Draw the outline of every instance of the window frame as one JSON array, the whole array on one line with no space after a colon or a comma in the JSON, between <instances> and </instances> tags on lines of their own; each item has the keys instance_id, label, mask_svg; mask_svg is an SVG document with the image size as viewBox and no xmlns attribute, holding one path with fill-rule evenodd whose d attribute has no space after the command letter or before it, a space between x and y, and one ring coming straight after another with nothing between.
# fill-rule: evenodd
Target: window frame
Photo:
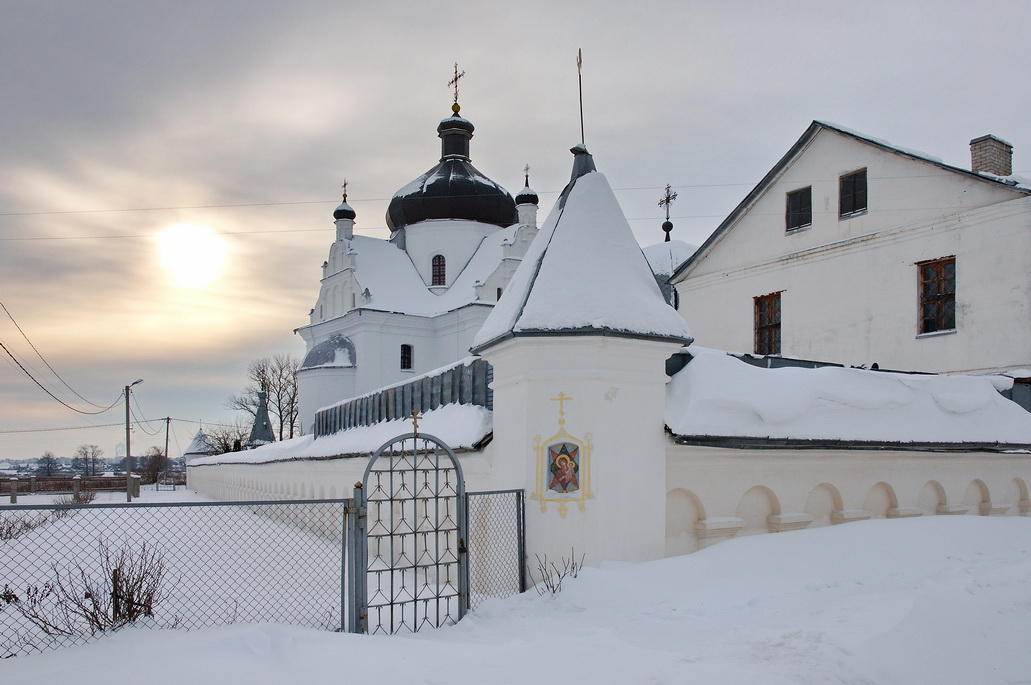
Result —
<instances>
[{"instance_id":1,"label":"window frame","mask_svg":"<svg viewBox=\"0 0 1031 685\"><path fill-rule=\"evenodd\" d=\"M437 254L432 257L431 262L431 286L446 286L446 260L445 256L441 254Z\"/></svg>"},{"instance_id":2,"label":"window frame","mask_svg":"<svg viewBox=\"0 0 1031 685\"><path fill-rule=\"evenodd\" d=\"M414 367L414 347L409 344L402 344L400 352L400 370L405 371L411 371Z\"/></svg>"},{"instance_id":3,"label":"window frame","mask_svg":"<svg viewBox=\"0 0 1031 685\"><path fill-rule=\"evenodd\" d=\"M782 348L782 290L761 296L753 297L753 303L754 353L760 355L780 355ZM765 313L760 308L764 302L774 306L769 310L773 312L774 321L763 321L761 316Z\"/></svg>"},{"instance_id":4,"label":"window frame","mask_svg":"<svg viewBox=\"0 0 1031 685\"><path fill-rule=\"evenodd\" d=\"M786 233L793 233L811 227L813 218L812 201L812 185L786 192L785 211ZM792 203L793 198L803 198L808 198L806 203L799 202L797 207L793 208ZM792 223L795 219L799 223Z\"/></svg>"},{"instance_id":5,"label":"window frame","mask_svg":"<svg viewBox=\"0 0 1031 685\"><path fill-rule=\"evenodd\" d=\"M839 219L845 219L866 214L868 210L868 188L867 167L839 176ZM855 179L862 179L861 190L856 188ZM846 191L846 186L851 182L853 186ZM849 207L846 211L846 199L849 199ZM861 200L863 206L857 206Z\"/></svg>"},{"instance_id":6,"label":"window frame","mask_svg":"<svg viewBox=\"0 0 1031 685\"><path fill-rule=\"evenodd\" d=\"M953 332L957 331L956 302L956 290L958 273L956 255L952 255L915 263L917 267L918 336L927 336ZM946 272L951 264L951 274ZM929 308L934 310L929 316ZM929 290L928 286L932 286L933 290Z\"/></svg>"}]
</instances>

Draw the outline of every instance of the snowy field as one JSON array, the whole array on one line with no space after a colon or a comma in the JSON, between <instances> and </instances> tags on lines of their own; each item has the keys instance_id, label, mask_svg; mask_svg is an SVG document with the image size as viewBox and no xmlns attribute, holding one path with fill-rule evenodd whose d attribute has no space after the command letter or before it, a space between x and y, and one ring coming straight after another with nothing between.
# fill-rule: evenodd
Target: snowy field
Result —
<instances>
[{"instance_id":1,"label":"snowy field","mask_svg":"<svg viewBox=\"0 0 1031 685\"><path fill-rule=\"evenodd\" d=\"M874 520L818 529L737 539L691 555L644 564L586 569L557 595L541 597L535 592L487 603L456 626L407 637L369 637L266 624L174 631L129 628L86 646L0 661L0 684L73 682L77 685L107 685L111 682L203 685L313 683L703 683L707 685L821 683L934 685L1031 683L1031 519L1014 517L943 516L901 520Z\"/></svg>"}]
</instances>

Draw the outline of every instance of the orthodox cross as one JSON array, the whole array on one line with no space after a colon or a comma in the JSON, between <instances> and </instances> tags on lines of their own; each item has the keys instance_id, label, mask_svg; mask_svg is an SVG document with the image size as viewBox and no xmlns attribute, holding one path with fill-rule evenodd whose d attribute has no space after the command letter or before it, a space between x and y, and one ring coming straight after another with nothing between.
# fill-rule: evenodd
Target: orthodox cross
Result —
<instances>
[{"instance_id":1,"label":"orthodox cross","mask_svg":"<svg viewBox=\"0 0 1031 685\"><path fill-rule=\"evenodd\" d=\"M671 192L671 185L667 184L665 188L664 195L658 202L658 206L665 208L665 216L667 222L669 220L670 205L677 199L678 195L676 192Z\"/></svg>"},{"instance_id":2,"label":"orthodox cross","mask_svg":"<svg viewBox=\"0 0 1031 685\"><path fill-rule=\"evenodd\" d=\"M557 398L551 398L551 401L558 401L560 404L559 419L558 421L559 425L564 425L565 421L564 416L564 402L574 399L573 397L565 396L563 392L560 392Z\"/></svg>"},{"instance_id":3,"label":"orthodox cross","mask_svg":"<svg viewBox=\"0 0 1031 685\"><path fill-rule=\"evenodd\" d=\"M414 437L418 438L419 435L418 430L418 420L424 417L418 414L418 410L413 409L413 411L410 417L413 422L413 431Z\"/></svg>"},{"instance_id":4,"label":"orthodox cross","mask_svg":"<svg viewBox=\"0 0 1031 685\"><path fill-rule=\"evenodd\" d=\"M343 181L342 186L342 190L343 200L346 201L347 197L347 192L348 182L346 178L344 178Z\"/></svg>"},{"instance_id":5,"label":"orthodox cross","mask_svg":"<svg viewBox=\"0 0 1031 685\"><path fill-rule=\"evenodd\" d=\"M457 62L454 65L454 77L448 82L448 86L454 88L454 104L458 105L459 89L459 80L466 75L464 70L459 74Z\"/></svg>"},{"instance_id":6,"label":"orthodox cross","mask_svg":"<svg viewBox=\"0 0 1031 685\"><path fill-rule=\"evenodd\" d=\"M577 61L579 93L580 117L581 139L581 144L585 145L584 135L583 112L582 81L582 50L578 48Z\"/></svg>"},{"instance_id":7,"label":"orthodox cross","mask_svg":"<svg viewBox=\"0 0 1031 685\"><path fill-rule=\"evenodd\" d=\"M525 186L529 187L528 176L529 178L529 173L531 168L529 164L524 165Z\"/></svg>"}]
</instances>

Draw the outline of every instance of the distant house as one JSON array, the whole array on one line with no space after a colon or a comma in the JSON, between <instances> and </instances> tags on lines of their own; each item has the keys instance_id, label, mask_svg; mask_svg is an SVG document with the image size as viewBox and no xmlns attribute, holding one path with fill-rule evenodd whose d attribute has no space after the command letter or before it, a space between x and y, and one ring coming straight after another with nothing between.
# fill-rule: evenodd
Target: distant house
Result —
<instances>
[{"instance_id":1,"label":"distant house","mask_svg":"<svg viewBox=\"0 0 1031 685\"><path fill-rule=\"evenodd\" d=\"M1031 367L1031 187L1011 177L1012 146L992 135L971 140L972 172L827 123L815 122L671 279L679 294L680 308L701 346L744 352L778 355L928 372L974 372L1009 371Z\"/></svg>"}]
</instances>

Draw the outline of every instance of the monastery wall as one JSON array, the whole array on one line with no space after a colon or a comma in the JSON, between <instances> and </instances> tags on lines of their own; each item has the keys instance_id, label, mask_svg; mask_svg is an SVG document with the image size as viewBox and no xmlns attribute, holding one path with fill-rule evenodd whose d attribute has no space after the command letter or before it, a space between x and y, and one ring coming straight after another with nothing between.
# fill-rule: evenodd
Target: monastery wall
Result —
<instances>
[{"instance_id":1,"label":"monastery wall","mask_svg":"<svg viewBox=\"0 0 1031 685\"><path fill-rule=\"evenodd\" d=\"M736 449L672 444L667 448L666 511L666 553L669 557L694 551L731 537L830 525L863 519L955 514L980 515L1028 515L1031 510L1027 487L1031 480L1031 454L1021 453L887 451L877 450L802 450Z\"/></svg>"}]
</instances>

